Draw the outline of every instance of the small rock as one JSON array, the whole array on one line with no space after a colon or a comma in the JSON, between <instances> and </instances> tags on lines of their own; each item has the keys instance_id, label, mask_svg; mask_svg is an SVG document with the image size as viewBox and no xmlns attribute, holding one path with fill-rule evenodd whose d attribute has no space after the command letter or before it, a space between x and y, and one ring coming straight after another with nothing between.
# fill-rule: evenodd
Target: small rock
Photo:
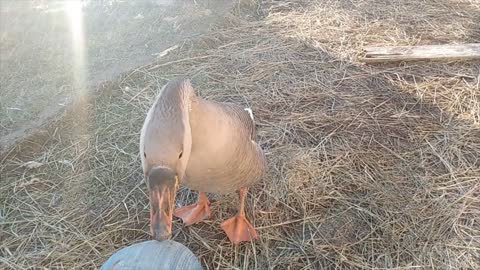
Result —
<instances>
[{"instance_id":1,"label":"small rock","mask_svg":"<svg viewBox=\"0 0 480 270\"><path fill-rule=\"evenodd\" d=\"M26 162L23 166L28 168L29 169L33 169L41 167L44 164L39 162L33 161L28 161L30 162Z\"/></svg>"},{"instance_id":2,"label":"small rock","mask_svg":"<svg viewBox=\"0 0 480 270\"><path fill-rule=\"evenodd\" d=\"M62 161L57 161L60 163L64 165L70 166L72 169L73 171L74 169L74 167L72 162L68 160L60 160Z\"/></svg>"}]
</instances>

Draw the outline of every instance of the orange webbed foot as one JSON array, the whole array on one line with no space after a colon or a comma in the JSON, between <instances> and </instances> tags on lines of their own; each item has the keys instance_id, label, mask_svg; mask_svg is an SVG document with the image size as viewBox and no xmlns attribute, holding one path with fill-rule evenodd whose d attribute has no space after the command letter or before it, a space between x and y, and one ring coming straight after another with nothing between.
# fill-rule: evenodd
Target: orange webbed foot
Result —
<instances>
[{"instance_id":1,"label":"orange webbed foot","mask_svg":"<svg viewBox=\"0 0 480 270\"><path fill-rule=\"evenodd\" d=\"M234 244L238 244L243 241L251 241L258 238L257 232L244 215L237 214L237 215L221 223L221 227L227 235L230 241Z\"/></svg>"},{"instance_id":2,"label":"orange webbed foot","mask_svg":"<svg viewBox=\"0 0 480 270\"><path fill-rule=\"evenodd\" d=\"M204 193L199 193L199 198L197 203L179 208L175 209L173 216L183 219L184 224L188 226L199 222L203 220L211 217L211 213L208 199Z\"/></svg>"}]
</instances>

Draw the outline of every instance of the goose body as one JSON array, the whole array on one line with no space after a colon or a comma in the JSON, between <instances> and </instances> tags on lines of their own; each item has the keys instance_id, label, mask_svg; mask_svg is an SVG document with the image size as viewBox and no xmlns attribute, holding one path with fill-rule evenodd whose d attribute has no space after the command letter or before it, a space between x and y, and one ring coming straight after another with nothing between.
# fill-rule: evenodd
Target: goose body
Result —
<instances>
[{"instance_id":1,"label":"goose body","mask_svg":"<svg viewBox=\"0 0 480 270\"><path fill-rule=\"evenodd\" d=\"M224 194L233 192L243 187L248 187L256 183L262 175L265 167L263 153L255 141L255 126L247 111L240 107L232 104L215 103L203 100L197 97L192 103L191 117L192 141L192 150L183 181L183 185L198 191Z\"/></svg>"},{"instance_id":2,"label":"goose body","mask_svg":"<svg viewBox=\"0 0 480 270\"><path fill-rule=\"evenodd\" d=\"M204 99L196 95L193 88L188 80L174 80L167 83L163 88L148 112L141 132L140 143L140 150L142 165L150 190L158 190L156 194L151 195L152 202L163 203L166 199L171 201L178 184L184 185L199 192L199 202L195 205L176 210L175 215L182 218L188 226L210 216L207 199L204 192L224 194L240 190L241 208L239 212L243 212L243 203L247 188L259 181L265 171L265 158L262 150L255 140L255 126L251 110L243 108L237 105L210 101ZM247 241L257 237L252 226L249 233L254 235L238 237L234 239L227 233L233 242ZM164 215L171 216L173 205L164 205L167 210ZM240 219L244 218L244 214L240 213ZM154 225L151 232L155 234Z\"/></svg>"}]
</instances>

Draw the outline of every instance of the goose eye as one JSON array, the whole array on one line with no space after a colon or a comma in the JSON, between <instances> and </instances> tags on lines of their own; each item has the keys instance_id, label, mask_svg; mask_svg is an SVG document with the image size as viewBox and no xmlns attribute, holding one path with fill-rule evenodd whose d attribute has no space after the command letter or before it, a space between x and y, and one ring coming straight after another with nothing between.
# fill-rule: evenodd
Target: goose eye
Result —
<instances>
[{"instance_id":1,"label":"goose eye","mask_svg":"<svg viewBox=\"0 0 480 270\"><path fill-rule=\"evenodd\" d=\"M183 151L181 151L179 155L179 159L181 159L183 155Z\"/></svg>"},{"instance_id":2,"label":"goose eye","mask_svg":"<svg viewBox=\"0 0 480 270\"><path fill-rule=\"evenodd\" d=\"M146 159L146 153L144 151L144 156Z\"/></svg>"}]
</instances>

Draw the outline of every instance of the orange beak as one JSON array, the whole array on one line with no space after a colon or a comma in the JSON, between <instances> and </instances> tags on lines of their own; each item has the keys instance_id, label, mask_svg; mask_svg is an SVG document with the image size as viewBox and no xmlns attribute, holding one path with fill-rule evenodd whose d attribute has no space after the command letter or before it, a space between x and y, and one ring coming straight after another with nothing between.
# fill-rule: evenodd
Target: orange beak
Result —
<instances>
[{"instance_id":1,"label":"orange beak","mask_svg":"<svg viewBox=\"0 0 480 270\"><path fill-rule=\"evenodd\" d=\"M177 188L177 184L172 186L166 185L160 185L155 187L151 189L150 194L150 229L154 239L161 241L165 240L170 238L172 233L172 222L173 216L174 204ZM174 182L178 183L177 181Z\"/></svg>"}]
</instances>

